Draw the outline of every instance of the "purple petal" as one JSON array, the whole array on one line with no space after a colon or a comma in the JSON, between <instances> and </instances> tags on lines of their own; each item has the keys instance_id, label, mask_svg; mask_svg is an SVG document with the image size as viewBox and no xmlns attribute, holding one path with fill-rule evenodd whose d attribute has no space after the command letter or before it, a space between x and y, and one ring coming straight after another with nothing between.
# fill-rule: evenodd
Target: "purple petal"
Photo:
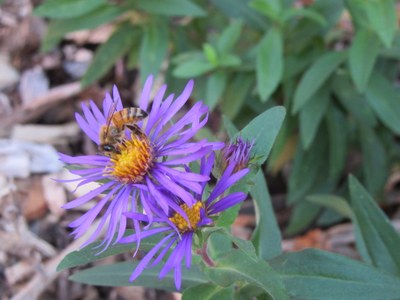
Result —
<instances>
[{"instance_id":1,"label":"purple petal","mask_svg":"<svg viewBox=\"0 0 400 300\"><path fill-rule=\"evenodd\" d=\"M97 123L101 124L105 124L106 122L105 116L103 114L97 106L91 99L90 101L90 106L93 113L97 120Z\"/></svg>"},{"instance_id":2,"label":"purple petal","mask_svg":"<svg viewBox=\"0 0 400 300\"><path fill-rule=\"evenodd\" d=\"M212 148L210 147L205 147L200 150L194 153L192 153L183 157L166 161L162 163L165 165L175 165L186 164L191 162L197 160L206 155L212 151Z\"/></svg>"},{"instance_id":3,"label":"purple petal","mask_svg":"<svg viewBox=\"0 0 400 300\"><path fill-rule=\"evenodd\" d=\"M149 75L146 80L144 86L142 90L141 97L140 95L139 102L140 108L146 111L147 111L148 106L150 97L150 94L153 82L153 75Z\"/></svg>"},{"instance_id":4,"label":"purple petal","mask_svg":"<svg viewBox=\"0 0 400 300\"><path fill-rule=\"evenodd\" d=\"M249 172L249 169L243 169L230 176L230 177L225 180L222 179L223 175L216 185L214 189L211 193L207 201L207 206L227 189L237 182Z\"/></svg>"},{"instance_id":5,"label":"purple petal","mask_svg":"<svg viewBox=\"0 0 400 300\"><path fill-rule=\"evenodd\" d=\"M109 182L105 184L80 197L79 197L72 201L62 206L62 207L66 209L70 209L81 205L89 201L95 197L99 195L108 189L112 187L115 183L116 182Z\"/></svg>"},{"instance_id":6,"label":"purple petal","mask_svg":"<svg viewBox=\"0 0 400 300\"><path fill-rule=\"evenodd\" d=\"M159 263L164 257L173 244L174 243L175 243L178 238L178 236L177 236L173 238L160 253L157 257L152 263L150 266L151 267L153 267Z\"/></svg>"},{"instance_id":7,"label":"purple petal","mask_svg":"<svg viewBox=\"0 0 400 300\"><path fill-rule=\"evenodd\" d=\"M153 127L158 120L159 122L159 118L156 118L162 100L164 96L165 92L168 86L164 84L158 91L155 97L152 105L151 110L147 119L146 129L145 132L148 136L150 132Z\"/></svg>"},{"instance_id":8,"label":"purple petal","mask_svg":"<svg viewBox=\"0 0 400 300\"><path fill-rule=\"evenodd\" d=\"M85 121L83 117L77 113L75 113L75 117L77 122L80 127L90 139L91 139L97 144L99 144L99 136L98 131L97 131Z\"/></svg>"},{"instance_id":9,"label":"purple petal","mask_svg":"<svg viewBox=\"0 0 400 300\"><path fill-rule=\"evenodd\" d=\"M193 198L193 196L166 176L158 172L153 172L153 175L159 183L169 190L169 191L177 196L190 207L196 202Z\"/></svg>"},{"instance_id":10,"label":"purple petal","mask_svg":"<svg viewBox=\"0 0 400 300\"><path fill-rule=\"evenodd\" d=\"M237 192L232 194L231 194L219 200L214 203L209 207L208 212L210 214L215 214L225 210L245 200L247 196L245 193L241 192Z\"/></svg>"},{"instance_id":11,"label":"purple petal","mask_svg":"<svg viewBox=\"0 0 400 300\"><path fill-rule=\"evenodd\" d=\"M175 268L174 274L174 278L175 284L177 290L180 290L181 286L181 266L179 265L178 264Z\"/></svg>"},{"instance_id":12,"label":"purple petal","mask_svg":"<svg viewBox=\"0 0 400 300\"><path fill-rule=\"evenodd\" d=\"M131 282L135 280L142 272L147 265L153 257L164 244L167 241L175 234L173 233L170 234L164 238L157 244L142 258L140 262L137 266L132 274L129 279Z\"/></svg>"},{"instance_id":13,"label":"purple petal","mask_svg":"<svg viewBox=\"0 0 400 300\"><path fill-rule=\"evenodd\" d=\"M172 229L169 227L158 227L160 228L156 228L145 231L141 231L141 239L163 232L165 232ZM131 235L120 238L119 243L125 244L129 244L137 241L137 237L136 234Z\"/></svg>"}]
</instances>

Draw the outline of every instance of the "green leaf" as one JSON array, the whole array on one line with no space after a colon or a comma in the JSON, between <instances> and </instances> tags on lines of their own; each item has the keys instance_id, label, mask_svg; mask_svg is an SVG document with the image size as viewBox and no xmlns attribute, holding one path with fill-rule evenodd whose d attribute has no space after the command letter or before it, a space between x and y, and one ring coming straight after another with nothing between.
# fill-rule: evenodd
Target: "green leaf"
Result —
<instances>
[{"instance_id":1,"label":"green leaf","mask_svg":"<svg viewBox=\"0 0 400 300\"><path fill-rule=\"evenodd\" d=\"M329 77L339 66L345 59L348 54L344 51L340 52L329 52L320 57L303 75L297 88L294 96L292 113L294 114L298 112L310 99L315 93L326 81Z\"/></svg>"},{"instance_id":2,"label":"green leaf","mask_svg":"<svg viewBox=\"0 0 400 300\"><path fill-rule=\"evenodd\" d=\"M270 20L279 24L281 23L281 12L282 8L280 0L254 0L250 2L249 6L253 8L268 17Z\"/></svg>"},{"instance_id":3,"label":"green leaf","mask_svg":"<svg viewBox=\"0 0 400 300\"><path fill-rule=\"evenodd\" d=\"M349 51L349 61L350 73L355 84L360 92L364 92L365 90L379 52L380 45L379 41L374 33L367 30L362 29L357 32Z\"/></svg>"},{"instance_id":4,"label":"green leaf","mask_svg":"<svg viewBox=\"0 0 400 300\"><path fill-rule=\"evenodd\" d=\"M316 22L317 23L321 26L326 26L328 25L326 20L323 15L320 14L320 13L313 9L309 8L292 8L284 12L283 21L286 22L293 18L297 17L301 17L309 19Z\"/></svg>"},{"instance_id":5,"label":"green leaf","mask_svg":"<svg viewBox=\"0 0 400 300\"><path fill-rule=\"evenodd\" d=\"M66 269L87 264L104 258L122 253L133 252L136 248L136 246L131 244L116 244L109 247L103 252L99 253L102 248L98 248L101 244L101 240L90 244L82 249L70 253L64 257L57 267L57 271L61 271ZM160 235L155 235L142 240L140 246L140 250L147 251L151 249L158 243L160 239ZM126 234L130 234L133 232L129 229Z\"/></svg>"},{"instance_id":6,"label":"green leaf","mask_svg":"<svg viewBox=\"0 0 400 300\"><path fill-rule=\"evenodd\" d=\"M218 65L222 67L236 67L240 65L241 63L241 59L237 55L231 54L226 54L218 58Z\"/></svg>"},{"instance_id":7,"label":"green leaf","mask_svg":"<svg viewBox=\"0 0 400 300\"><path fill-rule=\"evenodd\" d=\"M243 140L254 141L254 145L251 151L251 156L257 159L254 163L259 165L263 164L267 158L271 150L272 146L281 127L286 114L285 108L281 106L277 106L267 110L255 118L244 128L240 131L238 135L242 136Z\"/></svg>"},{"instance_id":8,"label":"green leaf","mask_svg":"<svg viewBox=\"0 0 400 300\"><path fill-rule=\"evenodd\" d=\"M373 130L367 127L362 127L360 137L361 146L363 158L363 162L362 166L364 177L365 182L368 189L373 195L377 194L381 191L383 186L386 181L388 174L388 168L386 158L386 152L384 147L379 139L375 134Z\"/></svg>"},{"instance_id":9,"label":"green leaf","mask_svg":"<svg viewBox=\"0 0 400 300\"><path fill-rule=\"evenodd\" d=\"M329 88L323 87L317 91L300 111L300 120L299 118L300 126L300 135L302 143L304 149L308 149L312 143L317 132L317 130L327 110L330 101Z\"/></svg>"},{"instance_id":10,"label":"green leaf","mask_svg":"<svg viewBox=\"0 0 400 300\"><path fill-rule=\"evenodd\" d=\"M218 8L223 14L234 19L242 20L250 26L254 28L263 30L267 27L267 23L262 15L258 13L249 7L250 0L210 0L211 4Z\"/></svg>"},{"instance_id":11,"label":"green leaf","mask_svg":"<svg viewBox=\"0 0 400 300\"><path fill-rule=\"evenodd\" d=\"M225 90L227 84L228 78L228 74L224 71L219 70L215 72L207 78L205 104L210 108L208 109L213 110L217 104Z\"/></svg>"},{"instance_id":12,"label":"green leaf","mask_svg":"<svg viewBox=\"0 0 400 300\"><path fill-rule=\"evenodd\" d=\"M226 232L216 231L218 232L213 232L209 237L207 241L207 252L211 259L213 260L217 260L228 252L232 251L232 243L231 238Z\"/></svg>"},{"instance_id":13,"label":"green leaf","mask_svg":"<svg viewBox=\"0 0 400 300\"><path fill-rule=\"evenodd\" d=\"M260 258L267 260L280 254L282 250L281 244L282 240L281 234L274 212L270 196L266 182L262 172L260 170L254 178L254 186L250 188L250 192L254 201L256 216L256 227L253 233L252 240L255 247Z\"/></svg>"},{"instance_id":14,"label":"green leaf","mask_svg":"<svg viewBox=\"0 0 400 300\"><path fill-rule=\"evenodd\" d=\"M131 25L127 23L116 29L109 39L103 44L99 48L96 53L93 60L83 78L81 82L83 86L87 86L99 79L107 73L119 58L126 54L131 47L136 39L135 37L140 33Z\"/></svg>"},{"instance_id":15,"label":"green leaf","mask_svg":"<svg viewBox=\"0 0 400 300\"><path fill-rule=\"evenodd\" d=\"M237 21L232 22L222 33L220 37L218 38L217 43L217 48L220 54L223 54L228 53L231 51L238 40L240 36L242 30L243 24L243 22L239 20L239 21L235 20Z\"/></svg>"},{"instance_id":16,"label":"green leaf","mask_svg":"<svg viewBox=\"0 0 400 300\"><path fill-rule=\"evenodd\" d=\"M231 300L233 297L234 289L233 285L225 288L211 283L203 284L189 288L184 291L183 295L182 300Z\"/></svg>"},{"instance_id":17,"label":"green leaf","mask_svg":"<svg viewBox=\"0 0 400 300\"><path fill-rule=\"evenodd\" d=\"M373 73L369 84L367 88L366 95L366 99L381 121L384 124L393 131L398 134L400 134L400 95L399 93L388 80L378 73Z\"/></svg>"},{"instance_id":18,"label":"green leaf","mask_svg":"<svg viewBox=\"0 0 400 300\"><path fill-rule=\"evenodd\" d=\"M283 71L283 40L280 31L274 28L271 28L259 44L257 52L256 70L257 80L257 86L258 92L263 102L267 101L269 97L276 89L282 77Z\"/></svg>"},{"instance_id":19,"label":"green leaf","mask_svg":"<svg viewBox=\"0 0 400 300\"><path fill-rule=\"evenodd\" d=\"M353 85L352 85L348 76L338 76L340 75L334 77L332 84L332 91L343 106L357 119L357 121L369 127L375 127L377 124L377 120L370 106L364 97L360 96L356 91Z\"/></svg>"},{"instance_id":20,"label":"green leaf","mask_svg":"<svg viewBox=\"0 0 400 300\"><path fill-rule=\"evenodd\" d=\"M206 43L204 44L203 45L203 52L205 57L208 61L208 62L214 66L217 66L218 64L218 55L216 49L211 45L207 43Z\"/></svg>"},{"instance_id":21,"label":"green leaf","mask_svg":"<svg viewBox=\"0 0 400 300\"><path fill-rule=\"evenodd\" d=\"M170 272L161 280L159 280L159 274L163 266L161 263L151 268L146 268L138 278L134 282L130 282L129 279L132 273L138 264L138 262L119 262L114 264L97 266L74 273L70 278L73 281L92 285L105 286L140 286L165 290L172 291L176 290L174 282L174 273ZM199 284L209 282L196 265L192 265L190 269L182 268L182 290Z\"/></svg>"},{"instance_id":22,"label":"green leaf","mask_svg":"<svg viewBox=\"0 0 400 300\"><path fill-rule=\"evenodd\" d=\"M199 76L209 72L215 68L216 67L209 62L205 60L195 60L193 61L187 61L183 63L182 63L175 68L173 72L173 75L178 78L190 78Z\"/></svg>"},{"instance_id":23,"label":"green leaf","mask_svg":"<svg viewBox=\"0 0 400 300\"><path fill-rule=\"evenodd\" d=\"M224 286L229 286L238 281L244 281L264 289L274 299L284 300L289 298L282 284L276 274L268 264L266 261L258 259L259 260L253 260L243 252L239 250L234 250L221 257L216 263L216 267L206 269L206 273L210 278L212 280L218 284Z\"/></svg>"},{"instance_id":24,"label":"green leaf","mask_svg":"<svg viewBox=\"0 0 400 300\"><path fill-rule=\"evenodd\" d=\"M329 178L335 179L339 177L342 173L346 163L347 151L347 122L346 117L341 110L332 105L328 108L328 112L326 118L327 122L329 145Z\"/></svg>"},{"instance_id":25,"label":"green leaf","mask_svg":"<svg viewBox=\"0 0 400 300\"><path fill-rule=\"evenodd\" d=\"M326 162L327 144L325 135L320 129L314 142L307 151L301 147L297 147L297 152L296 152L289 180L288 193L288 203L292 204L296 202L301 201L304 197L314 186L321 174L321 170L326 168Z\"/></svg>"},{"instance_id":26,"label":"green leaf","mask_svg":"<svg viewBox=\"0 0 400 300\"><path fill-rule=\"evenodd\" d=\"M110 5L106 4L84 15L78 17L50 22L49 26L48 31L43 42L41 46L42 51L47 51L52 49L62 38L66 33L72 32L84 29L92 29L97 27L103 24L111 21L126 11L124 8Z\"/></svg>"},{"instance_id":27,"label":"green leaf","mask_svg":"<svg viewBox=\"0 0 400 300\"><path fill-rule=\"evenodd\" d=\"M204 10L199 6L188 0L165 0L161 1L157 0L135 0L134 5L143 10L149 13L153 14L157 14L169 16L204 16L208 13Z\"/></svg>"},{"instance_id":28,"label":"green leaf","mask_svg":"<svg viewBox=\"0 0 400 300\"><path fill-rule=\"evenodd\" d=\"M349 299L356 300L367 300L396 299L400 293L400 279L381 272L367 265L340 255L314 249L308 249L300 252L288 253L283 255L271 261L271 265L280 275L283 280L285 285L291 296L297 299L318 300L322 299L337 300Z\"/></svg>"},{"instance_id":29,"label":"green leaf","mask_svg":"<svg viewBox=\"0 0 400 300\"><path fill-rule=\"evenodd\" d=\"M83 1L79 0L49 0L38 6L34 11L35 15L57 19L71 18L81 16L92 11L107 2L104 0L87 0Z\"/></svg>"},{"instance_id":30,"label":"green leaf","mask_svg":"<svg viewBox=\"0 0 400 300\"><path fill-rule=\"evenodd\" d=\"M353 210L356 223L360 233L359 238L361 238L366 247L368 258L372 263L377 268L396 275L400 275L400 247L400 236L392 225L390 221L368 193L355 177L349 176L349 186L351 198L351 203ZM396 287L400 287L399 283ZM383 298L389 298L381 296Z\"/></svg>"},{"instance_id":31,"label":"green leaf","mask_svg":"<svg viewBox=\"0 0 400 300\"><path fill-rule=\"evenodd\" d=\"M307 201L311 201L310 202L324 207L329 208L335 211L341 215L351 219L353 215L352 211L349 205L346 200L341 197L334 195L318 194L314 194L316 195L311 195L306 197Z\"/></svg>"},{"instance_id":32,"label":"green leaf","mask_svg":"<svg viewBox=\"0 0 400 300\"><path fill-rule=\"evenodd\" d=\"M368 0L363 4L368 18L369 22L382 41L386 47L390 47L393 41L394 37L397 27L397 18L395 2L392 0Z\"/></svg>"},{"instance_id":33,"label":"green leaf","mask_svg":"<svg viewBox=\"0 0 400 300\"><path fill-rule=\"evenodd\" d=\"M238 73L232 76L234 77L228 82L228 86L222 102L221 107L222 112L230 119L233 120L236 116L242 107L250 91L251 86L254 84L254 77L246 73Z\"/></svg>"},{"instance_id":34,"label":"green leaf","mask_svg":"<svg viewBox=\"0 0 400 300\"><path fill-rule=\"evenodd\" d=\"M158 18L144 28L144 33L142 42L140 48L139 58L140 62L140 74L141 82L144 83L147 76L151 74L156 75L159 71L164 60L167 55L168 47L168 24L164 18Z\"/></svg>"}]
</instances>

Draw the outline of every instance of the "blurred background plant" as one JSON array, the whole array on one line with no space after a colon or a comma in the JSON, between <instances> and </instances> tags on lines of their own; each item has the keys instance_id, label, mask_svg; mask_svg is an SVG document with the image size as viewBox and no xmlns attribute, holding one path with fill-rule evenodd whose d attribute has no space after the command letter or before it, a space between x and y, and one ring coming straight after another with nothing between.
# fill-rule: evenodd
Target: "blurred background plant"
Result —
<instances>
[{"instance_id":1,"label":"blurred background plant","mask_svg":"<svg viewBox=\"0 0 400 300\"><path fill-rule=\"evenodd\" d=\"M201 1L179 0L85 0L47 0L35 9L35 14L50 19L49 27L42 44L42 51L50 51L60 43L65 43L65 37L76 31L111 25L110 36L103 44L86 43L85 47L97 49L93 59L81 79L82 86L87 86L106 77L117 62L122 62L127 69L139 74L141 81L149 74L163 74L170 89L175 91L188 78L196 78L195 99L204 99L211 109L220 112L241 128L268 107L284 104L288 113L270 157L265 167L271 180L281 182L287 186L287 204L294 207L286 230L290 235L303 230L315 221L319 225L328 225L341 220L342 197L347 197L346 178L348 173L354 173L372 194L383 201L383 187L399 160L400 150L397 136L400 132L400 91L397 84L400 43L396 2L392 0L333 0L329 1L257 0L219 0Z\"/></svg>"}]
</instances>

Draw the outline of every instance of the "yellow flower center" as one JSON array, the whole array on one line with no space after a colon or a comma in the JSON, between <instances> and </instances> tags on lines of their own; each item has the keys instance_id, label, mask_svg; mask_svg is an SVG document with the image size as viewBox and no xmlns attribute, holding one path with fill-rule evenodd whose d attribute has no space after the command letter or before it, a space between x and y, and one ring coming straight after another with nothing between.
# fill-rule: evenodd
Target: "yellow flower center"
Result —
<instances>
[{"instance_id":1,"label":"yellow flower center","mask_svg":"<svg viewBox=\"0 0 400 300\"><path fill-rule=\"evenodd\" d=\"M190 208L187 204L185 204L179 205L186 214L188 219L189 219L190 224L188 224L187 220L180 214L176 212L173 217L169 218L170 221L174 223L180 232L183 233L189 230L195 230L200 219L200 211L203 205L201 201L199 201Z\"/></svg>"},{"instance_id":2,"label":"yellow flower center","mask_svg":"<svg viewBox=\"0 0 400 300\"><path fill-rule=\"evenodd\" d=\"M130 140L126 140L118 146L119 153L112 154L111 160L111 165L106 168L105 173L115 178L123 183L137 183L142 182L147 172L152 165L153 161L153 150L148 139L145 137L138 137L133 134Z\"/></svg>"}]
</instances>

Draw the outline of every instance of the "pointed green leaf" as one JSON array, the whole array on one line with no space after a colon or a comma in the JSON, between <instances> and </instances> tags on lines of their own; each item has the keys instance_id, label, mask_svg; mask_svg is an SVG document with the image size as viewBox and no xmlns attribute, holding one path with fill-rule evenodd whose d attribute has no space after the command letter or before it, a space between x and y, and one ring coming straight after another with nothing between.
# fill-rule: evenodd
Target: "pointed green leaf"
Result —
<instances>
[{"instance_id":1,"label":"pointed green leaf","mask_svg":"<svg viewBox=\"0 0 400 300\"><path fill-rule=\"evenodd\" d=\"M102 5L96 9L84 15L77 17L63 20L59 20L55 21L49 23L49 27L43 42L41 46L42 51L49 51L63 38L66 33L72 32L84 29L90 29L95 28L114 19L126 11L124 8L110 5Z\"/></svg>"},{"instance_id":2,"label":"pointed green leaf","mask_svg":"<svg viewBox=\"0 0 400 300\"><path fill-rule=\"evenodd\" d=\"M159 280L159 274L163 266L162 264L159 264L154 267L145 269L139 277L134 282L130 282L129 278L139 262L119 262L114 264L97 266L74 273L70 278L73 281L92 285L105 286L141 286L172 291L176 290L174 282L174 272L170 272L161 280ZM206 278L196 265L192 265L190 269L182 268L182 289L208 282Z\"/></svg>"},{"instance_id":3,"label":"pointed green leaf","mask_svg":"<svg viewBox=\"0 0 400 300\"><path fill-rule=\"evenodd\" d=\"M233 299L234 287L233 285L225 288L211 283L206 283L186 289L183 294L182 300L229 300Z\"/></svg>"},{"instance_id":4,"label":"pointed green leaf","mask_svg":"<svg viewBox=\"0 0 400 300\"><path fill-rule=\"evenodd\" d=\"M228 76L228 74L224 71L217 71L211 75L207 78L205 104L210 108L208 109L213 110L218 103L224 91L227 84Z\"/></svg>"},{"instance_id":5,"label":"pointed green leaf","mask_svg":"<svg viewBox=\"0 0 400 300\"><path fill-rule=\"evenodd\" d=\"M346 200L341 197L335 195L319 194L316 194L308 196L305 198L312 203L325 207L329 208L346 217L350 219L352 218L353 214L351 209L349 205Z\"/></svg>"},{"instance_id":6,"label":"pointed green leaf","mask_svg":"<svg viewBox=\"0 0 400 300\"><path fill-rule=\"evenodd\" d=\"M250 92L250 89L254 83L254 78L252 75L245 73L238 73L232 76L234 77L228 82L225 95L221 104L221 110L229 119L233 120L239 112L243 105L246 99Z\"/></svg>"},{"instance_id":7,"label":"pointed green leaf","mask_svg":"<svg viewBox=\"0 0 400 300\"><path fill-rule=\"evenodd\" d=\"M157 75L160 69L162 64L166 57L168 49L168 25L165 19L161 18L157 18L157 20L155 20L149 24L144 28L144 33L142 42L140 48L139 58L140 62L140 74L141 82L143 83L149 74Z\"/></svg>"},{"instance_id":8,"label":"pointed green leaf","mask_svg":"<svg viewBox=\"0 0 400 300\"><path fill-rule=\"evenodd\" d=\"M361 238L367 250L368 258L374 266L389 273L395 274L396 276L400 276L400 237L385 214L377 205L373 199L355 177L349 176L349 186L351 198L351 202L357 226L360 234L358 237Z\"/></svg>"},{"instance_id":9,"label":"pointed green leaf","mask_svg":"<svg viewBox=\"0 0 400 300\"><path fill-rule=\"evenodd\" d=\"M252 240L259 257L266 260L274 257L280 254L282 250L281 244L282 240L281 233L276 219L268 189L263 173L259 170L254 179L254 186L250 188L250 192L254 201L256 216L256 227L253 233Z\"/></svg>"},{"instance_id":10,"label":"pointed green leaf","mask_svg":"<svg viewBox=\"0 0 400 300\"><path fill-rule=\"evenodd\" d=\"M134 3L137 7L149 13L153 14L157 14L169 16L204 16L208 13L204 10L199 6L191 1L187 0L165 0L161 1L157 0L135 0Z\"/></svg>"},{"instance_id":11,"label":"pointed green leaf","mask_svg":"<svg viewBox=\"0 0 400 300\"><path fill-rule=\"evenodd\" d=\"M270 96L276 89L282 77L283 71L283 42L281 34L279 30L274 28L271 28L259 44L257 52L256 70L257 80L257 87L260 97L263 102L267 101Z\"/></svg>"},{"instance_id":12,"label":"pointed green leaf","mask_svg":"<svg viewBox=\"0 0 400 300\"><path fill-rule=\"evenodd\" d=\"M376 60L377 58L380 46L380 42L374 33L367 30L362 29L357 32L349 51L349 61L350 73L355 84L360 92L364 92L366 88L368 82Z\"/></svg>"},{"instance_id":13,"label":"pointed green leaf","mask_svg":"<svg viewBox=\"0 0 400 300\"><path fill-rule=\"evenodd\" d=\"M320 57L304 74L301 79L295 92L293 102L293 106L292 113L294 114L298 112L310 99L315 93L326 81L330 76L346 58L347 54L344 50L341 52L329 52Z\"/></svg>"},{"instance_id":14,"label":"pointed green leaf","mask_svg":"<svg viewBox=\"0 0 400 300\"><path fill-rule=\"evenodd\" d=\"M34 14L40 16L47 17L55 19L63 19L77 17L81 16L92 11L107 2L104 0L84 0L86 1L78 0L48 0L43 3L34 10Z\"/></svg>"},{"instance_id":15,"label":"pointed green leaf","mask_svg":"<svg viewBox=\"0 0 400 300\"><path fill-rule=\"evenodd\" d=\"M235 20L237 21L232 22L222 33L220 37L218 38L217 43L217 47L218 51L222 54L231 52L231 51L238 40L240 36L242 30L243 22L239 20L239 21Z\"/></svg>"},{"instance_id":16,"label":"pointed green leaf","mask_svg":"<svg viewBox=\"0 0 400 300\"><path fill-rule=\"evenodd\" d=\"M116 30L106 42L100 46L95 55L92 62L89 67L84 76L81 82L83 86L87 86L99 79L107 73L119 58L121 58L132 46L136 36L139 34L132 25L128 24L124 24Z\"/></svg>"},{"instance_id":17,"label":"pointed green leaf","mask_svg":"<svg viewBox=\"0 0 400 300\"><path fill-rule=\"evenodd\" d=\"M340 255L314 249L310 249L299 252L285 254L271 261L271 265L280 275L283 280L286 287L292 297L296 299L319 300L323 299L336 300L350 299L353 300L369 300L396 299L400 293L400 279L389 275L367 265Z\"/></svg>"},{"instance_id":18,"label":"pointed green leaf","mask_svg":"<svg viewBox=\"0 0 400 300\"><path fill-rule=\"evenodd\" d=\"M254 145L251 151L251 156L257 159L255 163L260 165L265 162L271 150L273 144L278 134L284 120L286 112L285 108L281 106L277 106L267 110L255 118L244 128L238 133L244 139L250 141L254 141Z\"/></svg>"},{"instance_id":19,"label":"pointed green leaf","mask_svg":"<svg viewBox=\"0 0 400 300\"><path fill-rule=\"evenodd\" d=\"M225 15L234 19L244 20L249 26L259 29L265 29L267 25L265 18L254 10L249 7L249 0L244 1L242 0L211 0L210 2L219 10Z\"/></svg>"},{"instance_id":20,"label":"pointed green leaf","mask_svg":"<svg viewBox=\"0 0 400 300\"><path fill-rule=\"evenodd\" d=\"M329 92L329 88L323 87L313 95L307 104L301 109L300 114L300 135L302 143L304 149L308 149L312 143L317 132L317 130L327 110L329 103L330 97Z\"/></svg>"},{"instance_id":21,"label":"pointed green leaf","mask_svg":"<svg viewBox=\"0 0 400 300\"><path fill-rule=\"evenodd\" d=\"M390 47L393 41L397 27L397 17L396 10L395 1L391 0L368 0L362 5L364 5L369 22L382 41L386 47Z\"/></svg>"},{"instance_id":22,"label":"pointed green leaf","mask_svg":"<svg viewBox=\"0 0 400 300\"><path fill-rule=\"evenodd\" d=\"M367 127L361 127L361 133L359 136L360 140L363 159L362 170L363 168L364 179L367 187L370 192L374 195L378 194L382 190L383 186L386 181L388 174L388 168L385 149L380 140L373 130Z\"/></svg>"},{"instance_id":23,"label":"pointed green leaf","mask_svg":"<svg viewBox=\"0 0 400 300\"><path fill-rule=\"evenodd\" d=\"M357 93L348 76L335 76L332 85L332 91L336 96L340 103L345 107L347 111L351 113L360 123L370 127L375 127L377 124L377 120L375 116L373 111L368 103L365 98Z\"/></svg>"},{"instance_id":24,"label":"pointed green leaf","mask_svg":"<svg viewBox=\"0 0 400 300\"><path fill-rule=\"evenodd\" d=\"M199 76L204 74L214 69L216 67L209 62L205 60L195 60L193 61L187 61L180 64L174 69L173 74L175 77L180 78L190 78Z\"/></svg>"},{"instance_id":25,"label":"pointed green leaf","mask_svg":"<svg viewBox=\"0 0 400 300\"><path fill-rule=\"evenodd\" d=\"M366 99L381 121L383 123L393 131L400 135L400 94L388 80L378 73L372 74L370 82L367 88L366 95Z\"/></svg>"},{"instance_id":26,"label":"pointed green leaf","mask_svg":"<svg viewBox=\"0 0 400 300\"><path fill-rule=\"evenodd\" d=\"M347 130L348 130L346 117L343 112L334 105L331 105L328 109L326 118L327 122L329 145L329 178L335 179L339 177L342 173L346 163L347 151Z\"/></svg>"}]
</instances>

